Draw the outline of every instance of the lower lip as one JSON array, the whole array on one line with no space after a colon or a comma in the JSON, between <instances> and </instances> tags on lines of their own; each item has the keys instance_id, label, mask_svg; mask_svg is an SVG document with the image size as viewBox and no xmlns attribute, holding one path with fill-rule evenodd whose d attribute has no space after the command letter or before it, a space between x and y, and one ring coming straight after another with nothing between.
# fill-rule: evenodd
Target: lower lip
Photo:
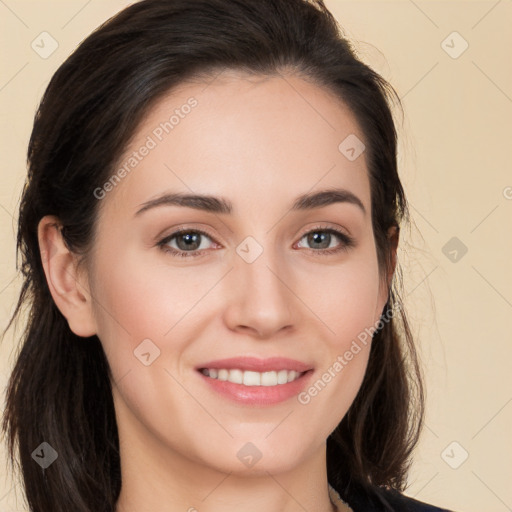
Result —
<instances>
[{"instance_id":1,"label":"lower lip","mask_svg":"<svg viewBox=\"0 0 512 512\"><path fill-rule=\"evenodd\" d=\"M246 386L242 384L238 384L209 377L198 371L199 374L212 389L227 398L238 403L253 405L273 405L287 400L300 393L304 388L309 380L313 370L309 370L295 380L285 384L280 384L273 386Z\"/></svg>"}]
</instances>

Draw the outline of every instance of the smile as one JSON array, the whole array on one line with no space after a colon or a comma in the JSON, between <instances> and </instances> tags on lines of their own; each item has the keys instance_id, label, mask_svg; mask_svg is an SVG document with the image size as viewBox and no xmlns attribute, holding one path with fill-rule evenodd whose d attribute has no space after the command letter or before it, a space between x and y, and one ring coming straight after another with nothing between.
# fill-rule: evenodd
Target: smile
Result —
<instances>
[{"instance_id":1,"label":"smile","mask_svg":"<svg viewBox=\"0 0 512 512\"><path fill-rule=\"evenodd\" d=\"M301 372L294 370L280 370L261 372L233 368L229 369L199 368L197 374L214 394L230 401L249 406L271 406L291 399L299 394L306 387L314 372L312 369Z\"/></svg>"},{"instance_id":2,"label":"smile","mask_svg":"<svg viewBox=\"0 0 512 512\"><path fill-rule=\"evenodd\" d=\"M254 371L244 371L240 369L223 369L205 368L200 370L202 374L211 378L236 384L241 384L245 386L273 386L286 384L296 380L302 376L305 372L298 372L294 370L288 370L284 369L277 371L258 372Z\"/></svg>"}]
</instances>

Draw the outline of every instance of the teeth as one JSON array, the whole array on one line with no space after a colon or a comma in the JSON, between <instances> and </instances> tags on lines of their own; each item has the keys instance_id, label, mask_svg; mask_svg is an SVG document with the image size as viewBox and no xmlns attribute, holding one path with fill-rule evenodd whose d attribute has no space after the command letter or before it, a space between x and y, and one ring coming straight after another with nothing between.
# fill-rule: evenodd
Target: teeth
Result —
<instances>
[{"instance_id":1,"label":"teeth","mask_svg":"<svg viewBox=\"0 0 512 512\"><path fill-rule=\"evenodd\" d=\"M273 386L290 382L295 380L303 374L293 370L289 371L285 369L278 371L261 372L249 371L243 371L239 369L203 369L202 372L205 376L223 381L227 381L238 384L242 384L246 386Z\"/></svg>"}]
</instances>

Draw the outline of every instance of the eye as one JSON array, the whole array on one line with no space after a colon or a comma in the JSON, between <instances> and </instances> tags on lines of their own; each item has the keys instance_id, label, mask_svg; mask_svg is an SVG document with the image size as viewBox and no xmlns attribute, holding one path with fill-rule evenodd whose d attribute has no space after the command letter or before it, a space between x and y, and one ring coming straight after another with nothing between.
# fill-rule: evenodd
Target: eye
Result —
<instances>
[{"instance_id":1,"label":"eye","mask_svg":"<svg viewBox=\"0 0 512 512\"><path fill-rule=\"evenodd\" d=\"M341 231L331 228L324 228L319 226L303 235L299 243L304 239L306 239L306 243L313 246L312 250L322 255L327 255L346 250L356 245L354 239ZM339 243L333 246L331 242L335 242L336 238L338 239Z\"/></svg>"},{"instance_id":2,"label":"eye","mask_svg":"<svg viewBox=\"0 0 512 512\"><path fill-rule=\"evenodd\" d=\"M179 229L157 243L163 250L179 257L192 257L201 256L201 251L207 249L202 242L206 239L212 239L209 234L201 230ZM170 245L175 241L177 248Z\"/></svg>"},{"instance_id":3,"label":"eye","mask_svg":"<svg viewBox=\"0 0 512 512\"><path fill-rule=\"evenodd\" d=\"M174 256L183 257L195 257L202 256L205 250L209 248L208 243L202 244L208 240L212 241L213 239L207 232L197 229L179 229L159 241L157 245L163 250ZM346 250L356 245L354 239L341 231L331 228L326 228L319 226L304 234L299 241L306 239L306 243L314 246L308 249L320 255L327 255L336 253ZM338 238L338 244L332 245Z\"/></svg>"}]
</instances>

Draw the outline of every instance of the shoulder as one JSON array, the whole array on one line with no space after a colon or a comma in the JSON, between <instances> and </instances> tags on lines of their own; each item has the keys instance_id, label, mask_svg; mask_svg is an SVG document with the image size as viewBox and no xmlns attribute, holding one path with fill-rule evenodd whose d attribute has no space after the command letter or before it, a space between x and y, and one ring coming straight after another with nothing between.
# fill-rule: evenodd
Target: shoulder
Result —
<instances>
[{"instance_id":1,"label":"shoulder","mask_svg":"<svg viewBox=\"0 0 512 512\"><path fill-rule=\"evenodd\" d=\"M394 489L390 489L374 486L369 490L372 491L356 492L347 497L347 501L354 512L455 512L438 506L420 501L405 495Z\"/></svg>"}]
</instances>

